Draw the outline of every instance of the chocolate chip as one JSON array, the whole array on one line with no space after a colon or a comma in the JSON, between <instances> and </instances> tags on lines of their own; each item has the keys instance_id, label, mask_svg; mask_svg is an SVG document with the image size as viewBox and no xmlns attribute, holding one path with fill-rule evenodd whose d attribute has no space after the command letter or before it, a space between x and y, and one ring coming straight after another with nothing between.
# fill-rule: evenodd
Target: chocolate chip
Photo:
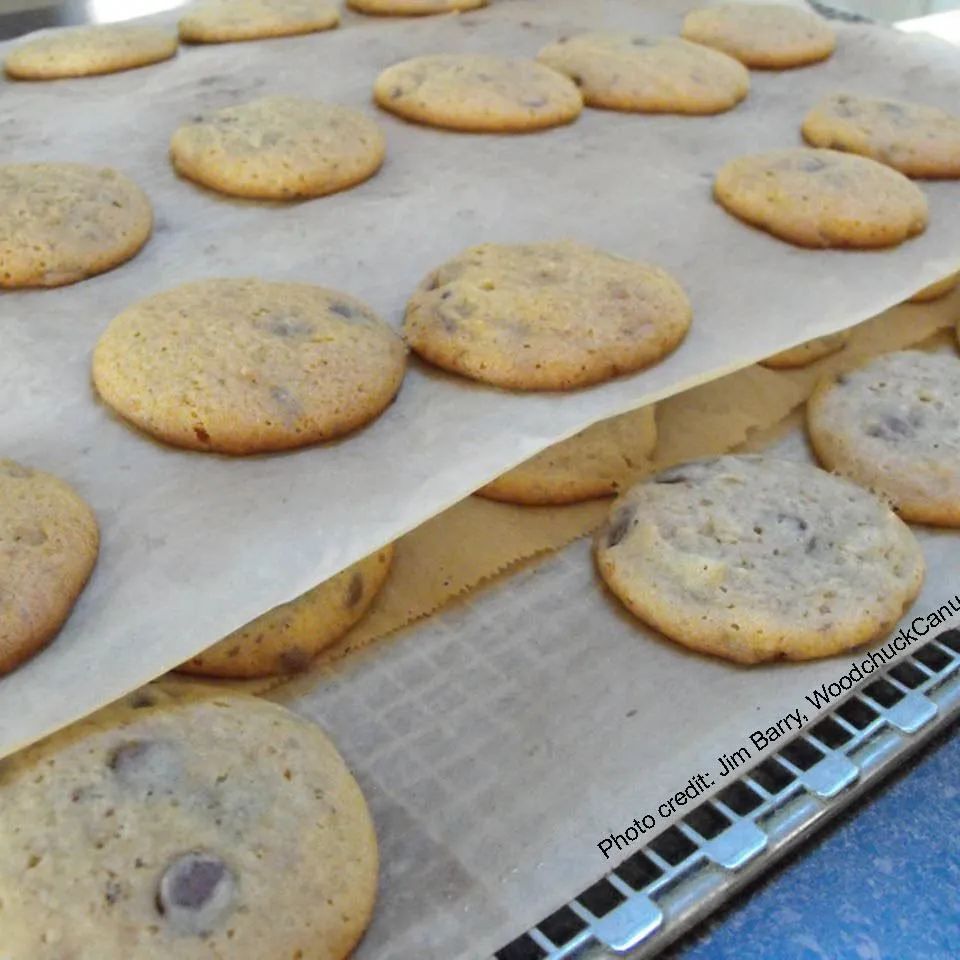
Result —
<instances>
[{"instance_id":1,"label":"chocolate chip","mask_svg":"<svg viewBox=\"0 0 960 960\"><path fill-rule=\"evenodd\" d=\"M816 537L812 536L807 542L804 549L805 554L811 554L816 548L818 542Z\"/></svg>"},{"instance_id":2,"label":"chocolate chip","mask_svg":"<svg viewBox=\"0 0 960 960\"><path fill-rule=\"evenodd\" d=\"M778 513L777 518L777 522L788 522L796 527L801 532L808 530L808 522L799 516L794 514Z\"/></svg>"},{"instance_id":3,"label":"chocolate chip","mask_svg":"<svg viewBox=\"0 0 960 960\"><path fill-rule=\"evenodd\" d=\"M141 709L154 706L156 702L152 695L144 691L138 691L131 695L128 700L129 706L133 709Z\"/></svg>"},{"instance_id":4,"label":"chocolate chip","mask_svg":"<svg viewBox=\"0 0 960 960\"><path fill-rule=\"evenodd\" d=\"M895 415L886 415L877 423L872 424L866 429L867 436L894 441L902 437L908 437L914 435L914 429L909 422Z\"/></svg>"},{"instance_id":5,"label":"chocolate chip","mask_svg":"<svg viewBox=\"0 0 960 960\"><path fill-rule=\"evenodd\" d=\"M169 741L133 740L116 747L107 759L107 765L117 779L125 788L142 792L147 796L174 791L180 778L181 768L180 749Z\"/></svg>"},{"instance_id":6,"label":"chocolate chip","mask_svg":"<svg viewBox=\"0 0 960 960\"><path fill-rule=\"evenodd\" d=\"M156 909L177 932L203 936L212 933L232 908L236 890L236 882L231 872L222 859L214 854L202 852L189 852L178 857L168 865L159 882L156 897Z\"/></svg>"},{"instance_id":7,"label":"chocolate chip","mask_svg":"<svg viewBox=\"0 0 960 960\"><path fill-rule=\"evenodd\" d=\"M352 318L356 312L353 307L345 303L340 302L336 302L329 305L330 311L339 315L345 318Z\"/></svg>"},{"instance_id":8,"label":"chocolate chip","mask_svg":"<svg viewBox=\"0 0 960 960\"><path fill-rule=\"evenodd\" d=\"M313 333L313 326L310 322L291 318L278 318L269 324L268 328L269 332L279 337L287 338L294 337L304 337Z\"/></svg>"},{"instance_id":9,"label":"chocolate chip","mask_svg":"<svg viewBox=\"0 0 960 960\"><path fill-rule=\"evenodd\" d=\"M613 547L620 543L624 538L629 530L635 516L635 508L628 507L620 510L613 519L606 535L606 544L608 548Z\"/></svg>"},{"instance_id":10,"label":"chocolate chip","mask_svg":"<svg viewBox=\"0 0 960 960\"><path fill-rule=\"evenodd\" d=\"M298 673L303 671L309 666L312 661L312 656L306 651L298 647L294 647L281 653L278 658L281 670L285 673Z\"/></svg>"},{"instance_id":11,"label":"chocolate chip","mask_svg":"<svg viewBox=\"0 0 960 960\"><path fill-rule=\"evenodd\" d=\"M353 607L361 600L364 590L364 583L362 575L359 571L355 571L350 581L346 597L346 605L349 609Z\"/></svg>"}]
</instances>

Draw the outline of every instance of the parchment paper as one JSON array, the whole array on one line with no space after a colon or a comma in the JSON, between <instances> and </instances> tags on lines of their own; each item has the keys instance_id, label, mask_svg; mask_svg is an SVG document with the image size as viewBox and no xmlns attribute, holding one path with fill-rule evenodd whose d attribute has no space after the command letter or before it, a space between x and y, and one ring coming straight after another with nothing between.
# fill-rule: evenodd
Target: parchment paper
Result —
<instances>
[{"instance_id":1,"label":"parchment paper","mask_svg":"<svg viewBox=\"0 0 960 960\"><path fill-rule=\"evenodd\" d=\"M758 754L748 737L799 707L812 725L820 714L803 699L814 687L837 679L867 654L864 649L817 662L744 667L688 652L645 628L602 588L593 568L590 540L582 539L531 568L451 606L367 656L339 664L341 669L307 691L297 682L270 696L324 726L343 750L372 804L382 851L381 900L356 960L476 960L489 955L585 889L637 847L605 860L595 845L611 832L620 832L685 786L688 778L704 771L719 779L718 757L746 745L754 754L744 770L770 756L785 740ZM914 527L928 563L925 585L904 622L940 607L960 590L960 532ZM771 448L777 455L813 460L797 427ZM672 823L659 820L646 842Z\"/></svg>"},{"instance_id":2,"label":"parchment paper","mask_svg":"<svg viewBox=\"0 0 960 960\"><path fill-rule=\"evenodd\" d=\"M711 203L712 172L736 153L796 143L802 113L821 93L843 87L953 106L960 73L954 48L937 41L869 28L843 28L839 52L825 65L779 74L754 73L751 98L730 114L713 118L645 117L590 111L568 128L527 136L472 136L419 128L382 115L389 145L386 166L374 180L346 193L308 203L275 205L227 200L176 178L165 159L169 137L179 124L200 113L268 93L304 94L366 107L377 71L415 53L459 49L530 55L561 33L598 26L599 6L577 2L504 2L476 14L402 22L372 21L324 34L265 42L183 49L173 61L109 77L0 86L0 124L7 161L73 160L116 165L146 187L156 207L156 234L136 260L106 275L60 290L4 293L0 298L0 441L2 453L67 478L95 509L102 527L102 555L92 580L55 644L0 683L0 754L13 750L159 674L275 604L289 599L442 510L504 470L592 422L736 369L779 349L869 317L960 266L959 185L925 183L933 218L927 234L891 252L804 252L742 225ZM94 400L89 383L90 349L113 315L141 296L202 276L247 274L317 282L355 293L398 324L406 297L425 272L472 242L566 237L663 264L681 279L693 300L695 319L689 339L666 362L642 374L567 396L517 396L470 384L414 364L396 405L368 429L335 445L240 461L164 448L124 425ZM685 0L660 3L653 9L623 0L606 0L601 17L651 32L677 32Z\"/></svg>"}]
</instances>

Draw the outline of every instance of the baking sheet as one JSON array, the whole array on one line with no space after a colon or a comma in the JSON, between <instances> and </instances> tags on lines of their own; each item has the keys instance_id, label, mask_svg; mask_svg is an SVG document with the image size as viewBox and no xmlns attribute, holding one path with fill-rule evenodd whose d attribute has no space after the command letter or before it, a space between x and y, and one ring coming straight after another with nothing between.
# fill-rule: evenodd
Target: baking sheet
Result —
<instances>
[{"instance_id":1,"label":"baking sheet","mask_svg":"<svg viewBox=\"0 0 960 960\"><path fill-rule=\"evenodd\" d=\"M0 86L0 126L7 161L73 160L116 165L145 186L156 207L156 234L139 257L118 270L65 289L0 294L0 452L68 479L96 510L103 530L100 563L68 623L50 648L0 682L0 754L11 751L119 696L439 512L514 464L594 421L728 372L786 346L858 322L960 266L959 184L924 184L934 214L927 234L891 252L848 253L800 251L739 223L710 202L711 174L733 154L797 142L802 112L822 93L841 87L953 105L960 72L954 48L934 40L861 27L841 28L840 51L825 65L779 74L754 73L751 98L730 114L713 118L643 117L588 110L570 127L528 136L471 136L416 127L382 114L388 141L388 160L377 178L347 193L311 202L282 205L227 200L175 177L165 157L170 134L179 124L200 113L268 93L304 94L368 108L372 80L388 63L420 53L462 49L528 55L559 34L598 25L598 18L652 32L676 32L686 2L636 3L504 0L474 14L402 22L371 20L323 34L258 43L186 48L173 61L107 77ZM247 274L317 282L357 294L398 324L405 298L426 271L471 243L566 237L665 265L690 292L695 315L692 333L673 357L645 373L568 396L519 396L479 387L413 363L397 403L377 422L353 437L324 447L240 461L161 447L123 424L94 400L89 383L90 349L113 315L142 296L200 276Z\"/></svg>"},{"instance_id":2,"label":"baking sheet","mask_svg":"<svg viewBox=\"0 0 960 960\"><path fill-rule=\"evenodd\" d=\"M471 595L366 656L341 664L341 669L306 691L297 683L270 696L322 725L342 749L371 803L381 844L381 897L371 928L356 955L357 960L476 960L501 947L599 879L637 847L605 860L595 845L611 832L620 832L674 794L699 772L719 773L718 757L746 745L754 754L740 772L771 755L785 739L758 755L747 738L800 706L812 725L820 714L803 699L815 686L836 680L866 655L866 648L821 661L744 667L689 652L641 626L603 589L593 570L590 541L585 538L508 580ZM960 590L960 532L914 527L927 561L927 576L922 592L903 622L942 606ZM801 430L796 428L770 448L780 456L811 459ZM659 820L645 842L672 823Z\"/></svg>"}]
</instances>

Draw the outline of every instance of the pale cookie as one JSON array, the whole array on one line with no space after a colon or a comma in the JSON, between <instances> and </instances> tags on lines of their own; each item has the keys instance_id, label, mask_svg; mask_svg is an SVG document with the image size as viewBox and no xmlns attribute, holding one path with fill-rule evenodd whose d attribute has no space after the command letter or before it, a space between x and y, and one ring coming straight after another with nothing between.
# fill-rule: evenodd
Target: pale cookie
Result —
<instances>
[{"instance_id":1,"label":"pale cookie","mask_svg":"<svg viewBox=\"0 0 960 960\"><path fill-rule=\"evenodd\" d=\"M26 80L44 80L105 74L126 70L169 59L175 55L178 44L176 36L164 28L121 23L57 29L28 40L13 49L5 58L4 67L10 77Z\"/></svg>"},{"instance_id":2,"label":"pale cookie","mask_svg":"<svg viewBox=\"0 0 960 960\"><path fill-rule=\"evenodd\" d=\"M382 16L416 16L468 11L485 6L489 0L347 0L347 7L364 14Z\"/></svg>"},{"instance_id":3,"label":"pale cookie","mask_svg":"<svg viewBox=\"0 0 960 960\"><path fill-rule=\"evenodd\" d=\"M54 637L66 619L92 571L98 554L99 536L97 522L91 510L67 484L48 474L33 470L7 459L0 459L0 674L8 672L40 649Z\"/></svg>"},{"instance_id":4,"label":"pale cookie","mask_svg":"<svg viewBox=\"0 0 960 960\"><path fill-rule=\"evenodd\" d=\"M151 204L142 190L125 176L110 168L68 163L0 165L0 287L52 287L72 283L115 267L134 256L150 236L153 221Z\"/></svg>"},{"instance_id":5,"label":"pale cookie","mask_svg":"<svg viewBox=\"0 0 960 960\"><path fill-rule=\"evenodd\" d=\"M810 11L786 5L744 3L723 4L694 10L685 15L681 32L684 38L722 51L750 67L765 69L782 69L796 67L826 59L836 48L836 35L825 20Z\"/></svg>"},{"instance_id":6,"label":"pale cookie","mask_svg":"<svg viewBox=\"0 0 960 960\"><path fill-rule=\"evenodd\" d=\"M422 56L393 65L379 74L374 87L375 100L382 107L408 120L429 125L471 132L522 132L569 123L581 113L583 100L575 84L567 77L535 61L464 53Z\"/></svg>"},{"instance_id":7,"label":"pale cookie","mask_svg":"<svg viewBox=\"0 0 960 960\"><path fill-rule=\"evenodd\" d=\"M337 26L340 18L336 7L322 0L205 0L187 11L179 21L178 27L181 40L193 43L220 43L253 40L296 35L327 30Z\"/></svg>"},{"instance_id":8,"label":"pale cookie","mask_svg":"<svg viewBox=\"0 0 960 960\"><path fill-rule=\"evenodd\" d=\"M807 424L811 443L823 465L888 499L903 518L916 522L960 527L960 360L956 355L910 350L883 355L854 370L821 382L807 403Z\"/></svg>"},{"instance_id":9,"label":"pale cookie","mask_svg":"<svg viewBox=\"0 0 960 960\"><path fill-rule=\"evenodd\" d=\"M792 148L735 158L720 168L714 183L714 197L733 215L782 239L804 247L871 248L894 246L926 229L928 216L926 199L919 188L899 172L867 158L831 150L803 148Z\"/></svg>"},{"instance_id":10,"label":"pale cookie","mask_svg":"<svg viewBox=\"0 0 960 960\"><path fill-rule=\"evenodd\" d=\"M657 434L654 406L650 405L595 424L565 441L548 448L478 490L478 494L489 499L526 505L559 505L612 496L650 467L650 458L656 446Z\"/></svg>"},{"instance_id":11,"label":"pale cookie","mask_svg":"<svg viewBox=\"0 0 960 960\"><path fill-rule=\"evenodd\" d=\"M349 188L371 177L382 165L386 143L377 123L360 111L312 100L283 97L266 97L234 107L228 107L177 129L171 141L171 160L178 173L211 188L227 194L260 199L291 199L320 196Z\"/></svg>"},{"instance_id":12,"label":"pale cookie","mask_svg":"<svg viewBox=\"0 0 960 960\"><path fill-rule=\"evenodd\" d=\"M161 684L144 689L8 759L0 767L0 907L4 960L281 960L344 960L369 924L376 896L378 865L376 834L364 797L337 750L320 728L265 700L193 685Z\"/></svg>"},{"instance_id":13,"label":"pale cookie","mask_svg":"<svg viewBox=\"0 0 960 960\"><path fill-rule=\"evenodd\" d=\"M426 360L452 372L501 387L522 390L573 389L638 370L662 359L680 343L689 328L692 310L683 289L666 271L652 265L625 259L572 241L515 245L487 244L469 248L428 275L407 304L404 328L408 343Z\"/></svg>"},{"instance_id":14,"label":"pale cookie","mask_svg":"<svg viewBox=\"0 0 960 960\"><path fill-rule=\"evenodd\" d=\"M673 37L657 37L628 33L587 33L559 40L540 51L537 60L575 80L588 106L626 111L689 114L713 114L729 110L743 99L749 91L749 72L740 62L718 51Z\"/></svg>"},{"instance_id":15,"label":"pale cookie","mask_svg":"<svg viewBox=\"0 0 960 960\"><path fill-rule=\"evenodd\" d=\"M798 660L828 656L879 638L894 625L920 590L924 567L922 552L911 531L882 501L848 481L803 463L755 456L728 456L682 464L639 484L614 504L608 523L598 534L596 552L600 573L612 591L639 618L684 646L744 663L784 658Z\"/></svg>"},{"instance_id":16,"label":"pale cookie","mask_svg":"<svg viewBox=\"0 0 960 960\"><path fill-rule=\"evenodd\" d=\"M185 673L234 678L249 678L296 673L307 669L317 654L343 636L367 611L387 577L393 554L392 544L363 559L299 597L272 609L177 668Z\"/></svg>"},{"instance_id":17,"label":"pale cookie","mask_svg":"<svg viewBox=\"0 0 960 960\"><path fill-rule=\"evenodd\" d=\"M343 435L378 417L398 392L405 370L405 349L400 338L363 303L342 293L306 284L266 282L250 278L198 280L150 297L131 306L111 322L94 348L93 381L100 395L118 413L148 433L173 445L199 450L243 454L295 448Z\"/></svg>"},{"instance_id":18,"label":"pale cookie","mask_svg":"<svg viewBox=\"0 0 960 960\"><path fill-rule=\"evenodd\" d=\"M835 353L843 349L850 337L850 331L842 331L838 333L810 340L770 356L760 361L763 366L774 369L790 369L806 366L824 357Z\"/></svg>"},{"instance_id":19,"label":"pale cookie","mask_svg":"<svg viewBox=\"0 0 960 960\"><path fill-rule=\"evenodd\" d=\"M947 276L940 280L923 288L907 300L907 302L914 303L926 303L940 298L945 296L955 289L960 281L960 271Z\"/></svg>"},{"instance_id":20,"label":"pale cookie","mask_svg":"<svg viewBox=\"0 0 960 960\"><path fill-rule=\"evenodd\" d=\"M850 94L834 94L824 98L808 112L802 123L802 135L811 145L863 155L890 166L911 177L932 178L960 178L960 118L934 107L903 101L863 97Z\"/></svg>"}]
</instances>

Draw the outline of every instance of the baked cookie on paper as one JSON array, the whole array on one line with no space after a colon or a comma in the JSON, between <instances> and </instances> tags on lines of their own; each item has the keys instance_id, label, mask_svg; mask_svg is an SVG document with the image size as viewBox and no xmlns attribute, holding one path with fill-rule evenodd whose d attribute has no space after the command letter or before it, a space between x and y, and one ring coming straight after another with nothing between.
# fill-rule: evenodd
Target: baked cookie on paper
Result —
<instances>
[{"instance_id":1,"label":"baked cookie on paper","mask_svg":"<svg viewBox=\"0 0 960 960\"><path fill-rule=\"evenodd\" d=\"M656 363L678 346L691 324L691 306L682 288L666 270L568 241L525 244L485 244L469 248L428 275L411 298L406 308L404 331L409 344L424 359L451 372L496 386L519 390L566 390L600 382Z\"/></svg>"},{"instance_id":2,"label":"baked cookie on paper","mask_svg":"<svg viewBox=\"0 0 960 960\"><path fill-rule=\"evenodd\" d=\"M347 6L360 13L379 16L418 16L469 11L485 6L489 0L347 0Z\"/></svg>"},{"instance_id":3,"label":"baked cookie on paper","mask_svg":"<svg viewBox=\"0 0 960 960\"><path fill-rule=\"evenodd\" d=\"M4 61L5 72L12 78L26 80L47 80L113 73L143 66L168 59L175 55L178 45L177 36L164 28L132 24L113 24L63 28L44 32L14 47Z\"/></svg>"},{"instance_id":4,"label":"baked cookie on paper","mask_svg":"<svg viewBox=\"0 0 960 960\"><path fill-rule=\"evenodd\" d=\"M367 611L386 579L392 562L394 547L390 545L361 560L299 597L270 610L180 666L179 672L227 678L252 678L297 673L308 668L316 656L346 633Z\"/></svg>"},{"instance_id":5,"label":"baked cookie on paper","mask_svg":"<svg viewBox=\"0 0 960 960\"><path fill-rule=\"evenodd\" d=\"M524 132L569 123L580 114L583 104L581 93L568 77L535 61L469 53L420 56L396 64L381 72L375 83L374 98L381 107L408 120L423 124L471 132Z\"/></svg>"},{"instance_id":6,"label":"baked cookie on paper","mask_svg":"<svg viewBox=\"0 0 960 960\"><path fill-rule=\"evenodd\" d=\"M714 5L690 11L685 17L681 31L684 38L719 50L737 59L749 67L763 69L783 69L801 66L827 59L836 47L836 34L825 20L811 11L788 5L737 2Z\"/></svg>"},{"instance_id":7,"label":"baked cookie on paper","mask_svg":"<svg viewBox=\"0 0 960 960\"><path fill-rule=\"evenodd\" d=\"M4 761L0 782L0 895L5 960L59 960L88 957L98 960L261 960L298 957L302 960L342 960L350 954L369 923L376 895L378 866L377 840L364 796L338 752L319 727L265 700L193 685L151 685Z\"/></svg>"},{"instance_id":8,"label":"baked cookie on paper","mask_svg":"<svg viewBox=\"0 0 960 960\"><path fill-rule=\"evenodd\" d=\"M844 348L851 335L851 331L842 331L838 333L812 339L772 355L760 361L763 366L774 369L792 369L806 366L824 357L838 352Z\"/></svg>"},{"instance_id":9,"label":"baked cookie on paper","mask_svg":"<svg viewBox=\"0 0 960 960\"><path fill-rule=\"evenodd\" d=\"M936 107L903 101L868 97L845 93L826 96L808 112L802 123L802 134L810 145L859 154L890 166L911 177L928 178L960 178L960 118Z\"/></svg>"},{"instance_id":10,"label":"baked cookie on paper","mask_svg":"<svg viewBox=\"0 0 960 960\"><path fill-rule=\"evenodd\" d=\"M117 266L137 254L151 234L153 219L151 203L142 190L124 175L111 168L70 163L0 164L0 287L52 287L73 283Z\"/></svg>"},{"instance_id":11,"label":"baked cookie on paper","mask_svg":"<svg viewBox=\"0 0 960 960\"><path fill-rule=\"evenodd\" d=\"M42 648L54 637L64 623L93 570L98 555L99 537L97 521L88 505L62 480L7 459L0 459L0 674L8 672Z\"/></svg>"},{"instance_id":12,"label":"baked cookie on paper","mask_svg":"<svg viewBox=\"0 0 960 960\"><path fill-rule=\"evenodd\" d=\"M541 50L536 59L569 77L578 85L587 106L627 111L702 115L728 111L747 96L749 89L749 72L740 62L718 51L674 37L658 37L622 32L582 34L560 39Z\"/></svg>"},{"instance_id":13,"label":"baked cookie on paper","mask_svg":"<svg viewBox=\"0 0 960 960\"><path fill-rule=\"evenodd\" d=\"M625 487L642 471L648 468L658 439L654 404L593 424L585 430L544 450L475 492L488 499L526 505L561 505L612 496Z\"/></svg>"},{"instance_id":14,"label":"baked cookie on paper","mask_svg":"<svg viewBox=\"0 0 960 960\"><path fill-rule=\"evenodd\" d=\"M375 419L394 399L405 373L406 350L399 336L359 300L336 291L301 283L274 283L250 278L197 280L141 300L118 315L101 335L93 354L93 382L100 395L116 412L152 436L179 447L239 455L295 448L339 437Z\"/></svg>"},{"instance_id":15,"label":"baked cookie on paper","mask_svg":"<svg viewBox=\"0 0 960 960\"><path fill-rule=\"evenodd\" d=\"M597 534L596 553L599 570L608 587L636 616L681 645L745 664L776 659L802 660L828 656L876 639L892 628L920 590L924 570L923 553L909 528L878 498L849 481L802 462L743 455L695 461L665 471L633 487L613 505L607 525Z\"/></svg>"},{"instance_id":16,"label":"baked cookie on paper","mask_svg":"<svg viewBox=\"0 0 960 960\"><path fill-rule=\"evenodd\" d=\"M901 173L870 159L833 150L802 148L790 148L735 158L722 167L714 180L714 196L729 212L748 223L796 245L817 248L873 248L893 246L924 231L929 216L925 197L921 190Z\"/></svg>"},{"instance_id":17,"label":"baked cookie on paper","mask_svg":"<svg viewBox=\"0 0 960 960\"><path fill-rule=\"evenodd\" d=\"M361 111L313 100L287 97L265 97L237 106L227 107L180 127L172 137L170 153L173 165L180 174L219 192L249 198L282 200L322 196L354 186L374 175L383 163L386 142L377 123Z\"/></svg>"},{"instance_id":18,"label":"baked cookie on paper","mask_svg":"<svg viewBox=\"0 0 960 960\"><path fill-rule=\"evenodd\" d=\"M907 302L914 303L924 303L936 300L949 294L960 282L960 271L949 275L938 281L923 288L911 297Z\"/></svg>"},{"instance_id":19,"label":"baked cookie on paper","mask_svg":"<svg viewBox=\"0 0 960 960\"><path fill-rule=\"evenodd\" d=\"M179 36L183 41L193 43L220 43L255 40L304 34L327 30L338 26L340 18L337 7L324 0L202 0L187 10L178 23Z\"/></svg>"},{"instance_id":20,"label":"baked cookie on paper","mask_svg":"<svg viewBox=\"0 0 960 960\"><path fill-rule=\"evenodd\" d=\"M807 403L807 423L811 444L823 465L888 499L903 518L912 522L960 527L960 359L954 354L908 350L883 355L854 370L839 374L820 383Z\"/></svg>"}]
</instances>

